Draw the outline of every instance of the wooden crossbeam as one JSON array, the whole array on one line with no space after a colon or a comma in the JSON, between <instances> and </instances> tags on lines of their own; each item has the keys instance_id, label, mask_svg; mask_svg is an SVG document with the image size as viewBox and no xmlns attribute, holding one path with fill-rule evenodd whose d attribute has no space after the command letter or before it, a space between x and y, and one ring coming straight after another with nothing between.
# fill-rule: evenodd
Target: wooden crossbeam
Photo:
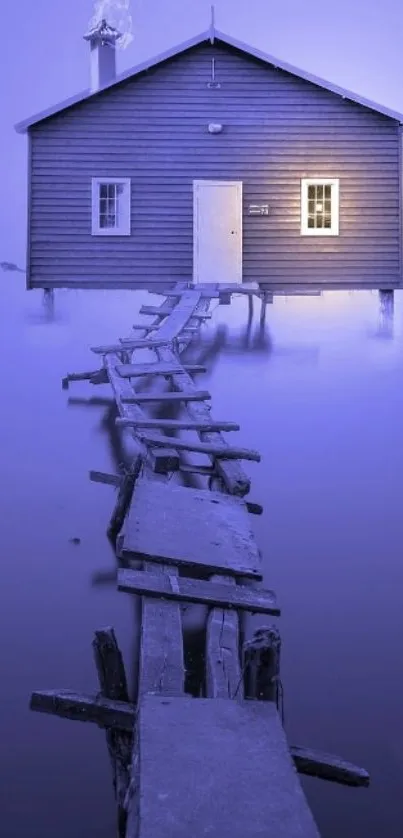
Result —
<instances>
[{"instance_id":1,"label":"wooden crossbeam","mask_svg":"<svg viewBox=\"0 0 403 838\"><path fill-rule=\"evenodd\" d=\"M136 331L144 331L148 332L156 330L158 330L159 326L159 324L145 324L137 323L132 325L132 329Z\"/></svg>"},{"instance_id":2,"label":"wooden crossbeam","mask_svg":"<svg viewBox=\"0 0 403 838\"><path fill-rule=\"evenodd\" d=\"M95 723L102 728L132 732L135 720L135 708L133 704L121 701L114 701L95 695L77 693L66 690L50 690L46 691L37 691L32 694L30 708L36 711L58 716L70 720ZM365 769L338 756L322 752L315 749L310 749L289 745L291 756L299 773L353 787L367 787L370 783L370 775Z\"/></svg>"},{"instance_id":3,"label":"wooden crossbeam","mask_svg":"<svg viewBox=\"0 0 403 838\"><path fill-rule=\"evenodd\" d=\"M187 402L211 400L211 394L207 391L196 391L189 393L185 392L151 393L143 393L139 394L135 393L129 396L125 396L123 402L126 404L139 404L151 402L176 402L180 401Z\"/></svg>"},{"instance_id":4,"label":"wooden crossbeam","mask_svg":"<svg viewBox=\"0 0 403 838\"><path fill-rule=\"evenodd\" d=\"M344 760L337 756L315 750L291 746L290 751L297 769L302 774L336 782L343 785L359 787L368 787L370 783L370 775L366 770Z\"/></svg>"},{"instance_id":5,"label":"wooden crossbeam","mask_svg":"<svg viewBox=\"0 0 403 838\"><path fill-rule=\"evenodd\" d=\"M260 462L261 456L257 451L246 449L227 446L222 444L204 443L197 441L187 441L169 436L169 438L155 434L141 434L141 437L147 445L160 447L164 447L168 444L175 449L191 451L202 453L219 458L240 460L242 459L256 462Z\"/></svg>"},{"instance_id":6,"label":"wooden crossbeam","mask_svg":"<svg viewBox=\"0 0 403 838\"><path fill-rule=\"evenodd\" d=\"M138 339L124 339L122 338L120 343L116 344L106 345L91 347L91 351L97 354L119 353L139 349L151 349L168 345L172 343L172 339L154 339L150 338Z\"/></svg>"},{"instance_id":7,"label":"wooden crossbeam","mask_svg":"<svg viewBox=\"0 0 403 838\"><path fill-rule=\"evenodd\" d=\"M72 720L93 722L104 728L118 727L123 730L132 731L134 715L134 706L126 702L112 700L100 695L79 694L68 690L49 690L45 691L36 691L32 693L29 709L40 712L55 715Z\"/></svg>"},{"instance_id":8,"label":"wooden crossbeam","mask_svg":"<svg viewBox=\"0 0 403 838\"><path fill-rule=\"evenodd\" d=\"M243 469L240 463L235 460L221 459L217 459L216 464L220 477L222 477L225 486L228 491L239 496L244 496L250 491L250 479ZM179 393L192 393L196 390L196 386L186 371L176 374L172 378L172 388ZM201 420L210 418L209 411L209 406L203 401L189 402L187 410L190 417L195 420ZM217 433L201 432L201 437L204 442L219 444L223 441L221 436ZM167 348L157 349L157 354L161 362L172 362L174 358L172 351Z\"/></svg>"},{"instance_id":9,"label":"wooden crossbeam","mask_svg":"<svg viewBox=\"0 0 403 838\"><path fill-rule=\"evenodd\" d=\"M118 589L125 592L139 594L152 597L159 597L208 605L239 609L254 613L261 613L280 616L280 610L274 591L257 589L242 585L234 585L220 582L218 575L215 581L205 581L175 576L169 574L159 575L126 569L118 571Z\"/></svg>"},{"instance_id":10,"label":"wooden crossbeam","mask_svg":"<svg viewBox=\"0 0 403 838\"><path fill-rule=\"evenodd\" d=\"M172 309L164 306L160 307L149 305L143 305L140 309L140 314L148 315L152 315L164 317L172 314ZM199 312L194 312L192 315L193 318L199 320L211 319L212 315L210 312L201 313Z\"/></svg>"},{"instance_id":11,"label":"wooden crossbeam","mask_svg":"<svg viewBox=\"0 0 403 838\"><path fill-rule=\"evenodd\" d=\"M77 381L89 380L92 384L99 383L107 383L108 379L107 374L105 370L101 368L98 370L79 373L71 373L66 375L62 380L62 389L68 389L70 382Z\"/></svg>"},{"instance_id":12,"label":"wooden crossbeam","mask_svg":"<svg viewBox=\"0 0 403 838\"><path fill-rule=\"evenodd\" d=\"M152 429L175 430L187 430L224 431L228 432L233 431L239 431L240 427L237 423L222 421L211 421L201 422L190 420L151 419L147 417L139 419L132 419L117 417L115 421L118 426Z\"/></svg>"},{"instance_id":13,"label":"wooden crossbeam","mask_svg":"<svg viewBox=\"0 0 403 838\"><path fill-rule=\"evenodd\" d=\"M124 378L129 378L152 375L168 376L180 372L184 369L187 373L205 373L207 370L205 366L198 364L185 364L182 366L174 363L166 364L159 362L145 364L119 364L116 368L119 375Z\"/></svg>"}]
</instances>

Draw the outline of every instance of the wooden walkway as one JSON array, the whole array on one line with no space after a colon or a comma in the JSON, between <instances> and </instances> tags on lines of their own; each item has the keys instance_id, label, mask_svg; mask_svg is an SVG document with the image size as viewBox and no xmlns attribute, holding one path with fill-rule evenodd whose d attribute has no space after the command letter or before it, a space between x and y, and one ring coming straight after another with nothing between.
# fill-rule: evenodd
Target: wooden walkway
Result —
<instances>
[{"instance_id":1,"label":"wooden walkway","mask_svg":"<svg viewBox=\"0 0 403 838\"><path fill-rule=\"evenodd\" d=\"M143 306L140 313L156 319L132 326L136 334L115 344L92 347L92 352L103 358L103 365L94 371L69 375L62 381L87 380L94 384L111 383L118 410L117 426L133 435L135 454L131 468L124 475L93 474L94 479L117 486L118 494L108 533L116 542L118 590L141 596L142 612L137 696L135 702L129 697L123 661L112 628L96 631L93 645L101 692L88 696L67 691L40 691L32 694L31 708L72 719L93 722L104 728L111 762L118 813L118 835L122 838L228 838L319 838L319 832L300 785L297 771L352 785L368 785L368 772L335 757L288 745L280 714L280 637L277 626L265 624L252 638L242 644L240 617L245 611L279 617L280 611L274 591L261 589L261 556L250 525L250 513L262 512L258 505L245 500L251 481L243 469L242 460L260 461L258 452L231 443L223 434L240 429L236 422L212 419L209 392L195 384L193 376L203 371L202 366L181 364L181 352L210 317L211 299L226 303L232 292L256 294L256 287L188 286L179 283L159 307ZM199 603L208 607L204 661L204 677L198 697L187 695L182 620L182 602ZM200 488L184 487L181 477L190 473L198 476ZM159 418L154 411L167 404L176 418ZM137 352L146 349L151 355L150 361L137 360Z\"/></svg>"}]
</instances>

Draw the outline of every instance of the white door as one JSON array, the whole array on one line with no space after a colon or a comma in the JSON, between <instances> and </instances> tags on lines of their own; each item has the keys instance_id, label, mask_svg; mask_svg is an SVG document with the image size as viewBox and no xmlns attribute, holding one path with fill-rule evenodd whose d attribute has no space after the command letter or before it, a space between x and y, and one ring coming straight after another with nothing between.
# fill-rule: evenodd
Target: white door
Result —
<instances>
[{"instance_id":1,"label":"white door","mask_svg":"<svg viewBox=\"0 0 403 838\"><path fill-rule=\"evenodd\" d=\"M193 281L200 283L242 283L242 181L222 181L194 180L193 221Z\"/></svg>"}]
</instances>

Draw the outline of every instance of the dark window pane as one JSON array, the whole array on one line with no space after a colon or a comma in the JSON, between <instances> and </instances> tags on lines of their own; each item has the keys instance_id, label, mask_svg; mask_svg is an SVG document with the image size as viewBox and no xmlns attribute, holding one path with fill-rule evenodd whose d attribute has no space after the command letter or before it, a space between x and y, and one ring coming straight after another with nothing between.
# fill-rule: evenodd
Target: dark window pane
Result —
<instances>
[{"instance_id":1,"label":"dark window pane","mask_svg":"<svg viewBox=\"0 0 403 838\"><path fill-rule=\"evenodd\" d=\"M331 186L332 185L328 184L324 186L325 192L325 199L330 199L331 197Z\"/></svg>"},{"instance_id":2,"label":"dark window pane","mask_svg":"<svg viewBox=\"0 0 403 838\"><path fill-rule=\"evenodd\" d=\"M324 227L330 229L331 227L331 220L330 216L326 215L324 218Z\"/></svg>"},{"instance_id":3,"label":"dark window pane","mask_svg":"<svg viewBox=\"0 0 403 838\"><path fill-rule=\"evenodd\" d=\"M108 194L108 188L107 184L100 184L99 189L100 200L107 198Z\"/></svg>"},{"instance_id":4,"label":"dark window pane","mask_svg":"<svg viewBox=\"0 0 403 838\"><path fill-rule=\"evenodd\" d=\"M323 228L323 215L320 213L318 213L316 217L316 227L319 228Z\"/></svg>"},{"instance_id":5,"label":"dark window pane","mask_svg":"<svg viewBox=\"0 0 403 838\"><path fill-rule=\"evenodd\" d=\"M313 185L309 185L308 188L308 199L314 200L315 196L315 188Z\"/></svg>"},{"instance_id":6,"label":"dark window pane","mask_svg":"<svg viewBox=\"0 0 403 838\"><path fill-rule=\"evenodd\" d=\"M316 195L317 200L323 200L324 194L324 189L323 185L317 185L316 190L317 190Z\"/></svg>"},{"instance_id":7,"label":"dark window pane","mask_svg":"<svg viewBox=\"0 0 403 838\"><path fill-rule=\"evenodd\" d=\"M325 200L324 206L325 210L326 213L330 213L331 209L331 201L329 200Z\"/></svg>"},{"instance_id":8,"label":"dark window pane","mask_svg":"<svg viewBox=\"0 0 403 838\"><path fill-rule=\"evenodd\" d=\"M314 218L312 215L309 215L308 218L308 228L313 228L315 227Z\"/></svg>"},{"instance_id":9,"label":"dark window pane","mask_svg":"<svg viewBox=\"0 0 403 838\"><path fill-rule=\"evenodd\" d=\"M313 214L314 213L315 205L315 201L313 200L309 200L308 203L308 212L309 214Z\"/></svg>"}]
</instances>

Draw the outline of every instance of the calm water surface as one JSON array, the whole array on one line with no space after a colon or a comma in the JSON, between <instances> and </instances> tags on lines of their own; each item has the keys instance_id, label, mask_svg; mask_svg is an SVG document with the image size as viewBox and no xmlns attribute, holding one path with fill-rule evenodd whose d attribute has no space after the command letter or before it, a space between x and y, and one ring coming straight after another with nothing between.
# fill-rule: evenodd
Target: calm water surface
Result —
<instances>
[{"instance_id":1,"label":"calm water surface","mask_svg":"<svg viewBox=\"0 0 403 838\"><path fill-rule=\"evenodd\" d=\"M212 392L215 417L240 422L239 444L259 449L263 463L246 465L254 483L250 497L264 505L264 514L252 522L264 553L265 583L276 589L282 607L283 675L287 729L291 743L330 750L367 767L373 776L370 790L348 790L313 779L303 783L324 838L401 838L403 831L401 780L403 769L403 677L402 672L403 600L403 295L396 294L393 320L381 312L377 293L328 293L321 297L276 299L268 308L265 332L260 331L258 309L247 335L248 304L238 297L230 307L218 307L193 358L206 357L210 372L199 380ZM95 727L31 713L27 707L32 689L62 688L97 691L91 644L94 628L114 625L131 680L134 676L134 642L138 613L133 599L117 591L113 580L114 554L104 533L114 500L114 489L89 482L88 470L115 470L117 457L108 432L108 404L69 404L68 397L110 396L109 388L74 383L66 394L60 387L65 372L96 368L97 361L87 347L128 334L142 303L157 300L145 292L129 293L61 291L56 296L54 313L45 310L40 292L25 293L20 275L0 274L2 539L1 630L1 833L8 838L72 838L112 838L115 821L110 771L103 734Z\"/></svg>"}]
</instances>

